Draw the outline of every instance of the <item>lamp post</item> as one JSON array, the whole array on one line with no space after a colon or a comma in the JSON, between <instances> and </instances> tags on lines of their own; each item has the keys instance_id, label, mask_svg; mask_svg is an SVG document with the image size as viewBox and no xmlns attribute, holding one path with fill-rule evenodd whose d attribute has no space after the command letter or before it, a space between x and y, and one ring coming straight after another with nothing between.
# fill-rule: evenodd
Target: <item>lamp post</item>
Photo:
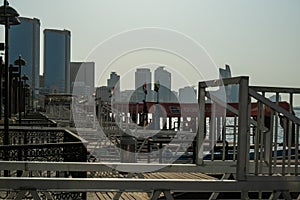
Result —
<instances>
[{"instance_id":1,"label":"lamp post","mask_svg":"<svg viewBox=\"0 0 300 200\"><path fill-rule=\"evenodd\" d=\"M8 46L9 38L9 31L10 25L16 25L20 24L20 20L18 18L19 14L18 13L14 8L10 7L7 0L4 0L4 5L0 7L0 24L4 24L5 26L5 77L5 91L4 112L4 133L3 144L8 146L9 142L9 93L9 64L9 44Z\"/></svg>"},{"instance_id":2,"label":"lamp post","mask_svg":"<svg viewBox=\"0 0 300 200\"><path fill-rule=\"evenodd\" d=\"M18 93L18 103L19 119L19 124L21 124L21 110L22 112L21 107L21 86L22 88L21 83L21 67L27 64L26 63L26 62L21 56L20 54L18 59L14 61L14 65L18 65L19 69L19 80L18 84L19 82Z\"/></svg>"},{"instance_id":3,"label":"lamp post","mask_svg":"<svg viewBox=\"0 0 300 200\"><path fill-rule=\"evenodd\" d=\"M9 67L9 93L10 91L9 100L9 118L10 118L12 113L14 113L14 112L17 107L17 95L16 90L17 92L17 87L18 87L16 83L19 81L17 81L18 77L18 67L14 67L14 66L10 64Z\"/></svg>"},{"instance_id":4,"label":"lamp post","mask_svg":"<svg viewBox=\"0 0 300 200\"><path fill-rule=\"evenodd\" d=\"M3 94L2 93L2 82L3 70L2 72L4 64L2 57L0 55L0 120L2 120L2 101L3 103L2 98Z\"/></svg>"}]
</instances>

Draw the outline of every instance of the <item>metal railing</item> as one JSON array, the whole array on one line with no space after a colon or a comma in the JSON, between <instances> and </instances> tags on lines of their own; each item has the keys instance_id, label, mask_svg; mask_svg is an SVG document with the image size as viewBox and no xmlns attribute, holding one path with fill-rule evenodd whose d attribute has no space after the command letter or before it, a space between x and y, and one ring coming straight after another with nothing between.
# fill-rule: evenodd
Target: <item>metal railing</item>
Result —
<instances>
[{"instance_id":1,"label":"metal railing","mask_svg":"<svg viewBox=\"0 0 300 200\"><path fill-rule=\"evenodd\" d=\"M258 102L258 108L257 126L266 127L264 132L261 128L255 130L255 156L254 160L255 164L255 169L254 174L257 175L262 174L286 176L287 174L295 176L299 176L299 172L298 168L299 164L299 131L300 119L295 114L293 108L294 96L300 93L300 89L267 87L249 87L249 94L253 100ZM275 100L274 102L265 97L267 93L275 96ZM279 102L279 97L288 94L288 100ZM263 166L267 167L269 169L263 172Z\"/></svg>"},{"instance_id":2,"label":"metal railing","mask_svg":"<svg viewBox=\"0 0 300 200\"><path fill-rule=\"evenodd\" d=\"M57 123L53 120L49 119L48 117L41 113L28 113L21 119L21 123L20 124L18 120L17 122L10 124L13 126L31 126L48 127L57 127Z\"/></svg>"},{"instance_id":3,"label":"metal railing","mask_svg":"<svg viewBox=\"0 0 300 200\"><path fill-rule=\"evenodd\" d=\"M73 133L66 130L55 128L31 128L31 129L23 127L11 127L9 131L9 145L3 145L4 130L0 130L0 159L9 162L20 161L35 162L39 161L48 162L87 162L87 153L85 141ZM12 168L7 168L0 171L1 177L71 177L84 178L87 176L86 172L70 171L59 171L54 168L49 170L40 169L39 171L29 172L26 170L15 170ZM53 192L51 195L53 199L75 198L76 199L85 199L87 195L83 192ZM7 198L17 198L19 193L13 192L7 192L3 195ZM0 198L3 196L1 192Z\"/></svg>"},{"instance_id":4,"label":"metal railing","mask_svg":"<svg viewBox=\"0 0 300 200\"><path fill-rule=\"evenodd\" d=\"M274 199L280 195L287 199L291 199L290 192L295 192L299 197L300 179L298 170L299 162L299 129L300 121L292 112L294 94L300 93L300 89L249 87L249 77L236 77L228 79L199 82L199 94L198 98L199 110L197 135L194 144L195 164L115 163L84 163L80 162L72 163L64 161L72 161L71 157L63 158L62 162L53 162L45 164L40 162L21 161L15 162L3 161L0 165L2 171L8 170L17 172L19 170L42 174L43 178L38 179L30 178L25 178L20 182L16 179L9 177L0 177L0 189L5 190L45 192L69 191L112 191L121 192L126 191L165 192L166 197L172 200L170 192L196 192L200 191L223 192L229 192L236 191L241 192L241 199L247 198L247 191L264 192L271 192ZM71 172L83 172L91 175L95 172L108 171L112 172L117 170L124 171L137 169L137 171L153 169L157 169L157 165L161 166L159 171L216 173L233 174L235 180L216 180L210 181L198 179L178 180L167 179L163 180L153 179L153 180L121 178L106 179L102 178L56 178L60 176L47 176L47 171L53 171L59 174L66 171L74 177ZM238 102L226 102L209 89L223 86L238 85ZM33 142L22 144L26 142L20 134L12 132L12 137L16 138L12 145L0 148L4 150L20 145L27 145L31 149L34 145L36 138L48 138L44 141L51 141L51 133L46 133L46 136L40 137L34 134L26 139ZM57 145L62 142L73 146L72 137L63 136L53 136L61 139L57 142L45 143L45 149L49 149L52 144ZM288 93L289 97L287 102L279 101L280 93ZM52 152L57 153L63 152L68 154L77 151L73 149L62 151L60 147ZM267 98L267 94L274 92L277 99L273 102ZM30 182L31 188L23 188ZM29 151L25 151L24 157L28 156Z\"/></svg>"},{"instance_id":5,"label":"metal railing","mask_svg":"<svg viewBox=\"0 0 300 200\"><path fill-rule=\"evenodd\" d=\"M276 176L298 176L299 156L299 130L300 120L293 113L293 98L296 94L300 94L300 89L279 88L265 87L250 87L248 77L237 77L228 79L209 81L199 83L199 104L200 110L198 136L197 144L199 150L197 156L197 164L201 165L210 161L220 160L236 162L236 174L238 180L246 180L248 176L259 176L263 175ZM231 102L227 102L215 96L213 92L207 92L208 88L232 85L237 85L239 89L239 101L235 103ZM205 148L205 140L214 140L218 141L214 147L210 146L211 150L208 158L202 155ZM279 95L286 93L289 95L288 101L279 101ZM277 98L274 103L264 95L274 93ZM224 109L225 113L215 112L220 108ZM207 104L208 100L210 102L209 111ZM218 138L212 138L213 135Z\"/></svg>"}]
</instances>

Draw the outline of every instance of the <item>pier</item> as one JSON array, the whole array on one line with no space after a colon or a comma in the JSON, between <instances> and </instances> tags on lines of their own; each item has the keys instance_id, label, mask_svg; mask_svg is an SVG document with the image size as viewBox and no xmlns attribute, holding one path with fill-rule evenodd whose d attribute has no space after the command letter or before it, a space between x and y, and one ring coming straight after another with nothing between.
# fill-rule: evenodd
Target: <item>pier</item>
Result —
<instances>
[{"instance_id":1,"label":"pier","mask_svg":"<svg viewBox=\"0 0 300 200\"><path fill-rule=\"evenodd\" d=\"M198 103L194 105L198 112L188 112L193 114L188 122L195 120L195 126L184 126L183 118L175 113L171 116L167 114L160 121L167 125L158 133L152 136L144 127L133 126L129 119L132 119L133 108L126 113L108 105L102 105L98 108L101 115L98 122L102 128L101 133L97 130L91 128L86 131L83 140L74 128L48 127L56 122L44 120L40 125L35 124L40 120L33 120L30 128L21 126L10 128L10 145L4 145L0 146L1 159L0 164L1 175L0 180L0 198L7 199L21 199L25 198L40 199L86 199L90 198L109 199L129 199L138 193L141 199L158 199L162 197L166 199L175 199L181 195L209 193L207 199L219 199L222 195L234 193L238 195L237 199L300 199L299 154L299 132L300 120L293 112L294 99L296 95L300 95L300 89L294 88L249 86L249 77L236 77L232 78L199 82L198 89ZM141 139L131 136L136 143L126 143L134 147L131 151L136 155L131 162L122 162L122 153L118 149L124 145L124 137L129 129L144 135ZM217 88L223 86L238 85L238 102L227 102L210 92L210 88ZM183 143L186 150L176 157L176 161L170 163L164 162L181 149ZM279 95L288 95L287 101L279 101ZM269 95L275 95L275 102L268 99ZM178 118L176 123L172 123L172 117ZM3 130L1 130L1 140L3 144ZM172 155L165 153L167 149L171 151ZM107 149L106 153L101 151L102 147ZM88 162L93 156L95 160ZM119 119L116 114L120 114Z\"/></svg>"}]
</instances>

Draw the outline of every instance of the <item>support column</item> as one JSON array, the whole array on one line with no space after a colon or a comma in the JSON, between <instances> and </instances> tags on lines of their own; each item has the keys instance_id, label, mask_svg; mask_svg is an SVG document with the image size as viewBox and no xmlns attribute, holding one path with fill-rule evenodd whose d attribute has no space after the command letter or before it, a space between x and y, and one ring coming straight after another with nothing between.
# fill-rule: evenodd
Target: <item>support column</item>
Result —
<instances>
[{"instance_id":1,"label":"support column","mask_svg":"<svg viewBox=\"0 0 300 200\"><path fill-rule=\"evenodd\" d=\"M205 136L205 125L206 127L205 120L205 89L203 86L202 88L199 82L198 91L198 103L199 109L198 122L198 126L196 140L196 164L198 165L202 165L203 163L203 144Z\"/></svg>"},{"instance_id":2,"label":"support column","mask_svg":"<svg viewBox=\"0 0 300 200\"><path fill-rule=\"evenodd\" d=\"M248 106L249 96L248 88L249 84L249 78L247 77L241 77L240 81L239 90L239 107L238 118L239 116L238 123L238 139L237 170L236 172L237 176L237 180L241 181L242 180L246 180L249 172L249 165L248 167L249 161L249 108Z\"/></svg>"}]
</instances>

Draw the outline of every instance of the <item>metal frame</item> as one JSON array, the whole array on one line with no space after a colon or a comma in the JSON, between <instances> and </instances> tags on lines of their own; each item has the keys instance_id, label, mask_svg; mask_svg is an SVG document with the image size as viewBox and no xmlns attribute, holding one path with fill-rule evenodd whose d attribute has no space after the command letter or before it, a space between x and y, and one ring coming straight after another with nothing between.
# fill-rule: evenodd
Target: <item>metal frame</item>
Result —
<instances>
[{"instance_id":1,"label":"metal frame","mask_svg":"<svg viewBox=\"0 0 300 200\"><path fill-rule=\"evenodd\" d=\"M29 178L17 177L0 177L0 190L14 190L19 191L23 190L32 191L82 191L86 192L107 191L145 192L158 191L162 191L164 190L176 192L206 192L204 191L216 192L253 191L280 191L285 190L291 192L299 192L300 183L298 177L293 180L279 179L250 179L246 181L226 180L210 180L188 179L143 179L121 178L39 178L33 177Z\"/></svg>"}]
</instances>

